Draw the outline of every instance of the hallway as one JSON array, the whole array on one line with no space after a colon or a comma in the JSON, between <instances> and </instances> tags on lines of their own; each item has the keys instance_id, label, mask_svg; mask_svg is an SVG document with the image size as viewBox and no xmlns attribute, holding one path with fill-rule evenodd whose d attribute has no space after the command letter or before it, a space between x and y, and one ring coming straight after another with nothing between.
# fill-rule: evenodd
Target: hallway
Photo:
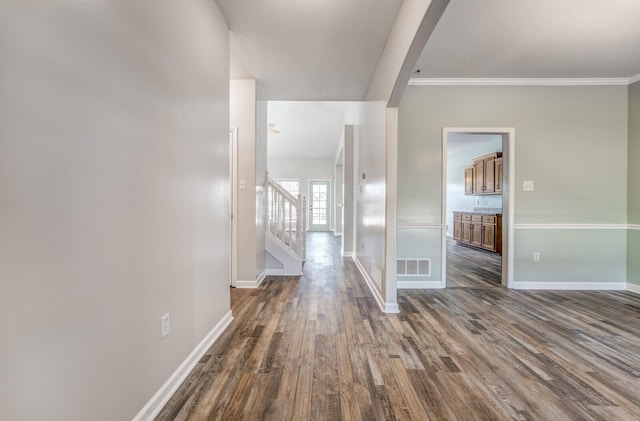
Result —
<instances>
[{"instance_id":1,"label":"hallway","mask_svg":"<svg viewBox=\"0 0 640 421\"><path fill-rule=\"evenodd\" d=\"M202 359L157 419L230 420L242 419L327 420L455 419L459 420L556 419L635 419L640 410L637 391L640 386L640 296L625 292L521 292L498 288L434 290L403 290L399 292L400 314L383 314L372 299L352 260L340 257L340 238L321 232L308 234L308 258L302 278L268 278L258 290L232 290L232 307L235 320Z\"/></svg>"}]
</instances>

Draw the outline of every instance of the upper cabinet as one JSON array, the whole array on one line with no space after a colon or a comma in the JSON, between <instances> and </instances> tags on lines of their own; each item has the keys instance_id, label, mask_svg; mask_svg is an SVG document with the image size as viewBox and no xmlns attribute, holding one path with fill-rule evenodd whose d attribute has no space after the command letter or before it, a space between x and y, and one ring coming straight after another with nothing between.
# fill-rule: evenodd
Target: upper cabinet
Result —
<instances>
[{"instance_id":1,"label":"upper cabinet","mask_svg":"<svg viewBox=\"0 0 640 421\"><path fill-rule=\"evenodd\" d=\"M464 168L465 194L469 195L502 194L502 152L496 152L491 154L480 157L473 160L473 166ZM472 181L468 185L468 179Z\"/></svg>"},{"instance_id":2,"label":"upper cabinet","mask_svg":"<svg viewBox=\"0 0 640 421\"><path fill-rule=\"evenodd\" d=\"M474 166L464 167L464 178L465 194L468 195L472 195L473 193L474 185L473 180L474 182L474 175L473 177L474 170Z\"/></svg>"},{"instance_id":3,"label":"upper cabinet","mask_svg":"<svg viewBox=\"0 0 640 421\"><path fill-rule=\"evenodd\" d=\"M495 163L495 193L502 193L503 191L503 159L501 156L500 158L496 158Z\"/></svg>"}]
</instances>

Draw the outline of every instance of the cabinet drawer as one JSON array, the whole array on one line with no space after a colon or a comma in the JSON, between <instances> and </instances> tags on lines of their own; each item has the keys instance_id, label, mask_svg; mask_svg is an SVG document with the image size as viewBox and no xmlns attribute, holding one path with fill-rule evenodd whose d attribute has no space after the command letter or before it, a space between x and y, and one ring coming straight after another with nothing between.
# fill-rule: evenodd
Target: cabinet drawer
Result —
<instances>
[{"instance_id":1,"label":"cabinet drawer","mask_svg":"<svg viewBox=\"0 0 640 421\"><path fill-rule=\"evenodd\" d=\"M462 215L460 214L454 213L454 220L460 220L462 219Z\"/></svg>"},{"instance_id":2,"label":"cabinet drawer","mask_svg":"<svg viewBox=\"0 0 640 421\"><path fill-rule=\"evenodd\" d=\"M482 216L482 222L484 223L488 223L495 224L496 222L496 217L494 216Z\"/></svg>"},{"instance_id":3,"label":"cabinet drawer","mask_svg":"<svg viewBox=\"0 0 640 421\"><path fill-rule=\"evenodd\" d=\"M469 214L461 214L461 219L464 221L470 221L471 219L471 215Z\"/></svg>"},{"instance_id":4,"label":"cabinet drawer","mask_svg":"<svg viewBox=\"0 0 640 421\"><path fill-rule=\"evenodd\" d=\"M482 222L482 215L471 215L471 220L474 222Z\"/></svg>"}]
</instances>

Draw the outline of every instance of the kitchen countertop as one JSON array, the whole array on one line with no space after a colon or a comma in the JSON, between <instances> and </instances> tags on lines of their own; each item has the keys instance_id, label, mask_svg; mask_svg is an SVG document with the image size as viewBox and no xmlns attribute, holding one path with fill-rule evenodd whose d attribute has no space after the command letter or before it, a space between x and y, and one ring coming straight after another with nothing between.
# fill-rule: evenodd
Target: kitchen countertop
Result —
<instances>
[{"instance_id":1,"label":"kitchen countertop","mask_svg":"<svg viewBox=\"0 0 640 421\"><path fill-rule=\"evenodd\" d=\"M502 215L502 209L488 208L474 208L475 209L471 211L467 211L455 210L452 212L456 213L469 213L487 215Z\"/></svg>"}]
</instances>

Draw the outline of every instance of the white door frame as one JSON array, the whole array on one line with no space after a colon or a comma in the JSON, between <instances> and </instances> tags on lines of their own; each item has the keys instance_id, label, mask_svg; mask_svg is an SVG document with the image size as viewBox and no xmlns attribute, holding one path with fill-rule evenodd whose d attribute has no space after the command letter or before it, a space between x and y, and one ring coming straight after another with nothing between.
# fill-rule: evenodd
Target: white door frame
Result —
<instances>
[{"instance_id":1,"label":"white door frame","mask_svg":"<svg viewBox=\"0 0 640 421\"><path fill-rule=\"evenodd\" d=\"M238 186L237 173L238 141L238 128L233 126L230 130L230 154L229 152L230 162L229 168L230 206L231 243L230 246L230 285L235 288L237 281L237 219L238 195L237 184Z\"/></svg>"},{"instance_id":2,"label":"white door frame","mask_svg":"<svg viewBox=\"0 0 640 421\"><path fill-rule=\"evenodd\" d=\"M447 141L450 133L487 134L499 134L503 136L503 168L508 169L503 174L503 224L502 241L503 245L502 274L502 285L513 288L514 260L514 221L515 199L515 128L458 128L444 127L442 134L442 171L442 238L441 287L446 289L446 239L447 159Z\"/></svg>"},{"instance_id":3,"label":"white door frame","mask_svg":"<svg viewBox=\"0 0 640 421\"><path fill-rule=\"evenodd\" d=\"M308 190L307 209L306 211L308 216L307 221L307 230L311 230L312 220L312 216L310 211L312 204L313 199L312 194L312 190L311 186L313 182L324 182L328 183L327 202L327 231L330 231L331 218L332 212L331 208L332 204L332 183L331 179L308 179Z\"/></svg>"}]
</instances>

